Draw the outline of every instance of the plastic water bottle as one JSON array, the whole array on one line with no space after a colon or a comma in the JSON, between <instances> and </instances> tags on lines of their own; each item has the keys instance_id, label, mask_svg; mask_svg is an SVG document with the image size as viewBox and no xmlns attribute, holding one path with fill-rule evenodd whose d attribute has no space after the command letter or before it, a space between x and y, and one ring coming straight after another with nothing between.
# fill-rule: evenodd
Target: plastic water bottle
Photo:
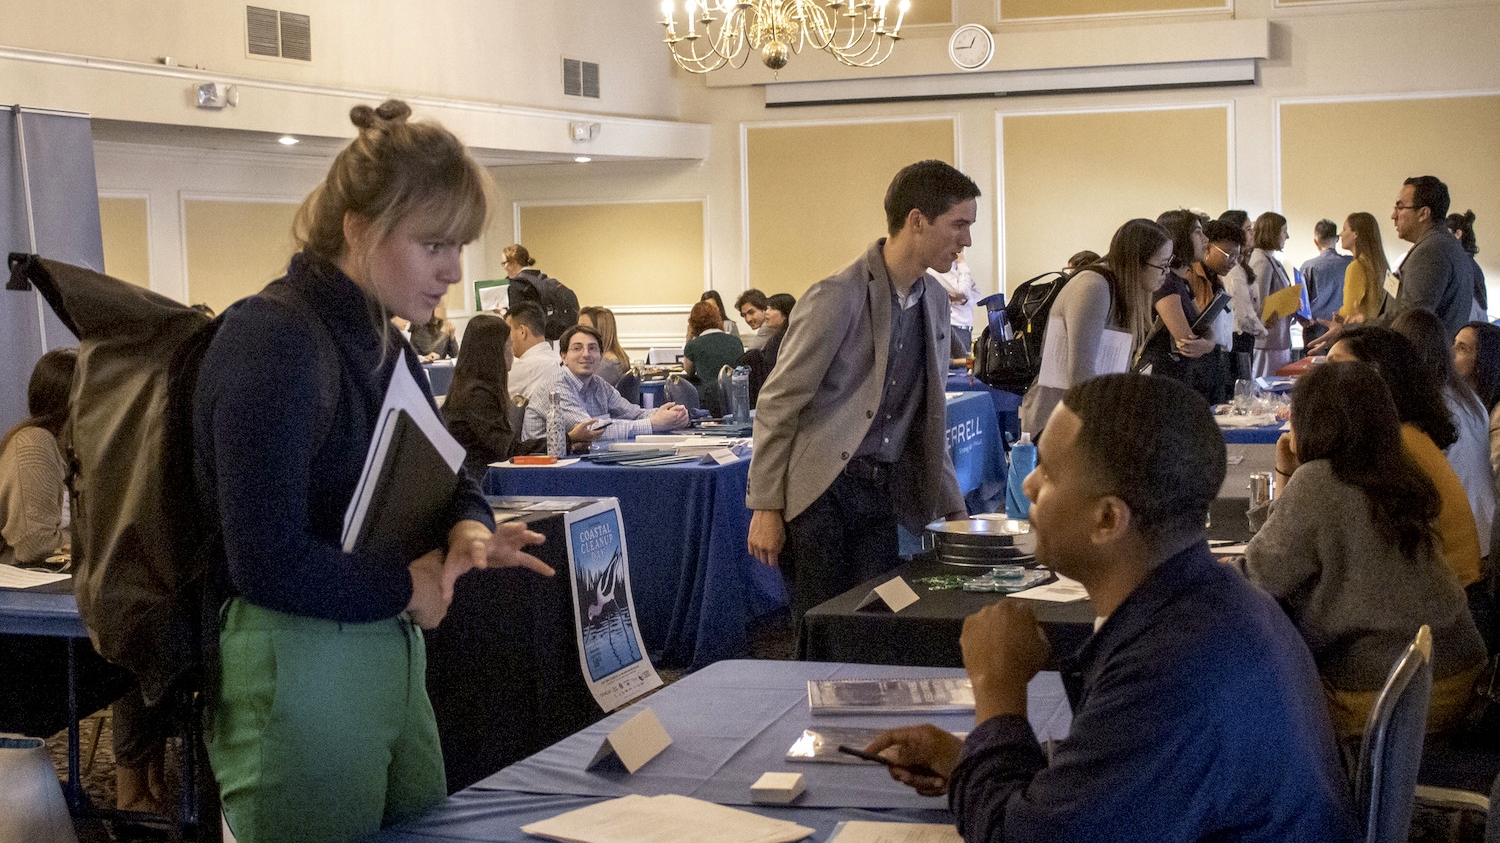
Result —
<instances>
[{"instance_id":1,"label":"plastic water bottle","mask_svg":"<svg viewBox=\"0 0 1500 843\"><path fill-rule=\"evenodd\" d=\"M1023 480L1037 467L1037 448L1031 441L1030 434L1023 431L1019 441L1012 446L1010 453L1010 462L1007 482L1005 511L1010 518L1023 519L1028 518L1030 503L1022 489Z\"/></svg>"},{"instance_id":2,"label":"plastic water bottle","mask_svg":"<svg viewBox=\"0 0 1500 843\"><path fill-rule=\"evenodd\" d=\"M732 412L733 422L737 424L751 424L750 412L749 371L748 367L741 366L734 369L732 373L730 396L730 404Z\"/></svg>"},{"instance_id":3,"label":"plastic water bottle","mask_svg":"<svg viewBox=\"0 0 1500 843\"><path fill-rule=\"evenodd\" d=\"M547 454L551 456L562 457L568 453L567 439L567 432L564 428L560 412L560 396L557 390L550 391L546 420L546 432Z\"/></svg>"}]
</instances>

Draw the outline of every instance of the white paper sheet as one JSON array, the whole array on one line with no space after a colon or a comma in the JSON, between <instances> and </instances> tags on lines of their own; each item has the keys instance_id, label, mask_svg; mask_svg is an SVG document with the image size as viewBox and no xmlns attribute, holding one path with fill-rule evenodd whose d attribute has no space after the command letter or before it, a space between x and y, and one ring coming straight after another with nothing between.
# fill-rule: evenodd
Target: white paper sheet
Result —
<instances>
[{"instance_id":1,"label":"white paper sheet","mask_svg":"<svg viewBox=\"0 0 1500 843\"><path fill-rule=\"evenodd\" d=\"M1062 330L1056 327L1061 317L1049 317L1047 330L1045 334L1041 368L1037 382L1043 386L1065 389L1070 387L1069 377L1070 365L1066 346L1062 340ZM1095 375L1126 372L1129 366L1132 337L1128 332L1105 328L1101 333L1100 340L1095 360Z\"/></svg>"},{"instance_id":2,"label":"white paper sheet","mask_svg":"<svg viewBox=\"0 0 1500 843\"><path fill-rule=\"evenodd\" d=\"M838 825L828 843L963 843L954 825L858 821L846 821Z\"/></svg>"},{"instance_id":3,"label":"white paper sheet","mask_svg":"<svg viewBox=\"0 0 1500 843\"><path fill-rule=\"evenodd\" d=\"M1081 583L1058 574L1055 582L1011 594L1010 597L1064 603L1087 599L1088 595Z\"/></svg>"},{"instance_id":4,"label":"white paper sheet","mask_svg":"<svg viewBox=\"0 0 1500 843\"><path fill-rule=\"evenodd\" d=\"M454 472L458 472L466 454L465 449L449 433L403 361L396 362L378 418L379 422L369 448L356 490L346 510L341 543L345 552L352 552L377 485L377 474L384 460L398 411L405 410Z\"/></svg>"},{"instance_id":5,"label":"white paper sheet","mask_svg":"<svg viewBox=\"0 0 1500 843\"><path fill-rule=\"evenodd\" d=\"M678 795L648 797L634 794L582 808L521 827L526 834L572 843L792 843L813 833L813 829L787 821L772 819L748 812Z\"/></svg>"},{"instance_id":6,"label":"white paper sheet","mask_svg":"<svg viewBox=\"0 0 1500 843\"><path fill-rule=\"evenodd\" d=\"M70 579L72 574L18 568L10 565L0 565L0 588L23 589Z\"/></svg>"}]
</instances>

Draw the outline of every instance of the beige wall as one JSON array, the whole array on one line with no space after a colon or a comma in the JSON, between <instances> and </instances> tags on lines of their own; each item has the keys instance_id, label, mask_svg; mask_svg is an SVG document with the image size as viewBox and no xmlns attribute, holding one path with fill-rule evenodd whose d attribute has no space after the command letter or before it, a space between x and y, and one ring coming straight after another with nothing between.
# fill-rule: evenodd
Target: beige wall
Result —
<instances>
[{"instance_id":1,"label":"beige wall","mask_svg":"<svg viewBox=\"0 0 1500 843\"><path fill-rule=\"evenodd\" d=\"M1228 206L1228 110L1224 107L1094 113L1013 115L1003 117L1004 243L1006 277L1014 284L1037 274L1062 267L1068 257L1083 248L1106 254L1112 233L1126 220L1137 217L1154 218L1170 208L1197 207L1216 215Z\"/></svg>"},{"instance_id":2,"label":"beige wall","mask_svg":"<svg viewBox=\"0 0 1500 843\"><path fill-rule=\"evenodd\" d=\"M810 284L847 266L878 236L883 236L887 228L881 202L892 177L905 165L930 157L954 162L954 122L949 119L818 125L785 125L750 127L745 134L750 285L768 293L785 292L800 295Z\"/></svg>"},{"instance_id":3,"label":"beige wall","mask_svg":"<svg viewBox=\"0 0 1500 843\"><path fill-rule=\"evenodd\" d=\"M290 228L297 208L296 204L203 199L183 202L188 278L188 303L206 303L218 313L239 299L257 292L267 283L282 274L294 249Z\"/></svg>"},{"instance_id":4,"label":"beige wall","mask_svg":"<svg viewBox=\"0 0 1500 843\"><path fill-rule=\"evenodd\" d=\"M1223 9L1229 6L1226 0L1142 0L998 0L1001 20L1018 20L1032 18L1113 15L1136 13L1210 9Z\"/></svg>"},{"instance_id":5,"label":"beige wall","mask_svg":"<svg viewBox=\"0 0 1500 843\"><path fill-rule=\"evenodd\" d=\"M703 203L698 201L536 205L519 207L519 239L537 263L536 268L564 282L575 291L581 306L692 304L698 300L705 288L705 236ZM493 250L498 256L503 246Z\"/></svg>"},{"instance_id":6,"label":"beige wall","mask_svg":"<svg viewBox=\"0 0 1500 843\"><path fill-rule=\"evenodd\" d=\"M151 281L149 254L148 203L147 198L113 197L100 197L100 216L106 274L148 288Z\"/></svg>"},{"instance_id":7,"label":"beige wall","mask_svg":"<svg viewBox=\"0 0 1500 843\"><path fill-rule=\"evenodd\" d=\"M1452 199L1451 214L1474 209L1480 262L1491 288L1492 310L1500 311L1500 242L1493 233L1500 230L1500 95L1347 102L1282 103L1279 111L1282 208L1294 242L1310 241L1312 226L1323 216L1340 223L1353 211L1367 211L1382 221L1382 242L1393 265L1410 246L1397 238L1389 217L1404 178L1419 175L1436 175L1448 185Z\"/></svg>"}]
</instances>

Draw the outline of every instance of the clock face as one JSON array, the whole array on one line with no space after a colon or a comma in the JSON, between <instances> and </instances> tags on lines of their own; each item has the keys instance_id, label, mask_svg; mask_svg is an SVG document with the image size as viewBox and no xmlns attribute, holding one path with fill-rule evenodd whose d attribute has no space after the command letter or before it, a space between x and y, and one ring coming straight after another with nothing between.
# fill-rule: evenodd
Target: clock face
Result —
<instances>
[{"instance_id":1,"label":"clock face","mask_svg":"<svg viewBox=\"0 0 1500 843\"><path fill-rule=\"evenodd\" d=\"M950 38L949 55L954 64L963 70L976 70L985 66L993 56L994 48L993 36L987 28L978 24L967 24L958 28Z\"/></svg>"}]
</instances>

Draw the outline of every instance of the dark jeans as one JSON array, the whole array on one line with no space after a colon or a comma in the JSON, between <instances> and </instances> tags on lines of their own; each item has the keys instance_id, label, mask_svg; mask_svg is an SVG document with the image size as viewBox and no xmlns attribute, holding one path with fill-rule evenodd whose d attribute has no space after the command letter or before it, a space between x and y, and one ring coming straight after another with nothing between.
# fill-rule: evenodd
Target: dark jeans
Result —
<instances>
[{"instance_id":1,"label":"dark jeans","mask_svg":"<svg viewBox=\"0 0 1500 843\"><path fill-rule=\"evenodd\" d=\"M846 472L839 475L825 492L805 510L787 523L787 540L781 568L792 597L793 616L799 624L807 610L852 588L862 582L896 566L899 562L897 528L889 484L855 477Z\"/></svg>"}]
</instances>

